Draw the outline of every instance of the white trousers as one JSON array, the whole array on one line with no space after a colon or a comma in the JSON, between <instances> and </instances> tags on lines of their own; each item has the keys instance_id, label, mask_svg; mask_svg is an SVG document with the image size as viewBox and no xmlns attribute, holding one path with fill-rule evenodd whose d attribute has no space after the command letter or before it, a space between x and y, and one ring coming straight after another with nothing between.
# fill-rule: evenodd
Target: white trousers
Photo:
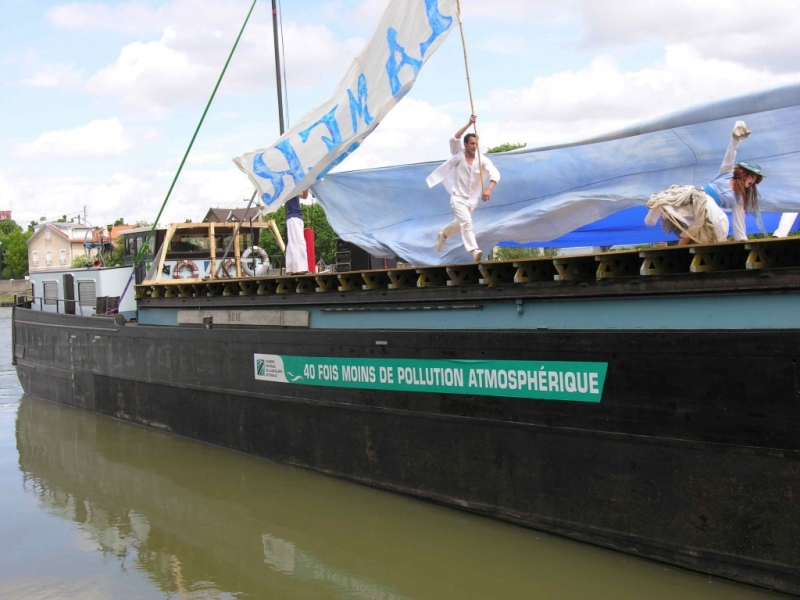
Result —
<instances>
[{"instance_id":1,"label":"white trousers","mask_svg":"<svg viewBox=\"0 0 800 600\"><path fill-rule=\"evenodd\" d=\"M303 233L304 225L303 219L295 217L287 219L287 235L286 252L285 256L286 260L286 273L300 273L308 271L308 264L306 244Z\"/></svg>"},{"instance_id":2,"label":"white trousers","mask_svg":"<svg viewBox=\"0 0 800 600\"><path fill-rule=\"evenodd\" d=\"M439 232L445 236L449 237L460 231L465 249L469 252L473 252L479 249L477 243L473 228L472 218L472 214L479 202L478 198L471 199L466 197L453 195L450 199L450 205L455 215L455 219Z\"/></svg>"},{"instance_id":3,"label":"white trousers","mask_svg":"<svg viewBox=\"0 0 800 600\"><path fill-rule=\"evenodd\" d=\"M788 236L798 214L799 213L783 213L780 220L778 228L774 231L773 236L780 238L784 238Z\"/></svg>"}]
</instances>

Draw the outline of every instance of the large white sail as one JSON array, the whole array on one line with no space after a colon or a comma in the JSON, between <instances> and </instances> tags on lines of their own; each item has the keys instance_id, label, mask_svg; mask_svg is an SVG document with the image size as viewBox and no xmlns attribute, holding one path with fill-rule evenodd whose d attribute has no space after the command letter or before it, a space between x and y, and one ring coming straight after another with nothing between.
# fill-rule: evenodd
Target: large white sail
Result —
<instances>
[{"instance_id":1,"label":"large white sail","mask_svg":"<svg viewBox=\"0 0 800 600\"><path fill-rule=\"evenodd\" d=\"M360 54L356 57L330 99L307 114L272 146L249 151L233 159L239 168L246 173L255 186L267 212L274 212L287 200L316 182L354 151L413 86L418 72L457 23L456 0L391 0L376 31Z\"/></svg>"}]
</instances>

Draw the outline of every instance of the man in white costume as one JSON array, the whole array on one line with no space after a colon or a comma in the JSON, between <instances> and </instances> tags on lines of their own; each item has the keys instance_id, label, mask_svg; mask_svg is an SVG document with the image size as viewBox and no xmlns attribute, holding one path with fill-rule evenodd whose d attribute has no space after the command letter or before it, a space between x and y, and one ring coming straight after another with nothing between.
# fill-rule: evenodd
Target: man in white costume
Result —
<instances>
[{"instance_id":1,"label":"man in white costume","mask_svg":"<svg viewBox=\"0 0 800 600\"><path fill-rule=\"evenodd\" d=\"M303 232L304 228L300 200L308 198L308 190L305 190L297 196L289 200L285 203L286 215L286 228L287 236L285 257L286 259L286 273L289 275L303 274L308 272L308 262L306 244Z\"/></svg>"},{"instance_id":2,"label":"man in white costume","mask_svg":"<svg viewBox=\"0 0 800 600\"><path fill-rule=\"evenodd\" d=\"M774 231L773 236L777 238L784 238L788 236L793 226L798 213L783 213L780 220L778 228Z\"/></svg>"},{"instance_id":3,"label":"man in white costume","mask_svg":"<svg viewBox=\"0 0 800 600\"><path fill-rule=\"evenodd\" d=\"M464 134L476 120L476 115L471 115L469 122L457 131L449 142L452 157L430 174L426 180L430 188L442 182L450 195L450 205L456 218L437 233L437 251L441 252L447 238L460 231L465 249L472 254L474 260L479 263L482 258L482 252L478 247L473 228L472 215L480 197L485 202L490 199L492 191L500 179L500 175L490 159L482 153L479 161L477 155L477 137L474 133ZM488 176L490 182L484 188L483 184ZM460 138L464 135L463 144Z\"/></svg>"}]
</instances>

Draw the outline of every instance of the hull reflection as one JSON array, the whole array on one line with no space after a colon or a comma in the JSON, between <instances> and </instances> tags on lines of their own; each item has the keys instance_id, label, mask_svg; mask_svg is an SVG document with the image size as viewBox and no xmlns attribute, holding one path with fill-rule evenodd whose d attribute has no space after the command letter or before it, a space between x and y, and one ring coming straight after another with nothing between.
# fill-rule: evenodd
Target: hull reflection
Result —
<instances>
[{"instance_id":1,"label":"hull reflection","mask_svg":"<svg viewBox=\"0 0 800 600\"><path fill-rule=\"evenodd\" d=\"M19 408L16 435L24 488L50 513L78 524L96 550L119 561L119 567L140 569L163 593L240 594L261 597L270 589L278 597L286 591L287 578L308 589L311 597L326 596L395 600L407 597L375 578L380 573L363 576L322 557L336 555L338 550L325 540L340 540L338 532L325 531L322 521L303 517L323 513L324 499L304 493L304 479L312 478L325 484L329 480L251 458L159 434L25 396ZM334 526L359 535L346 521L337 520ZM264 471L279 470L275 479L264 478ZM360 519L355 507L349 516L352 525Z\"/></svg>"}]
</instances>

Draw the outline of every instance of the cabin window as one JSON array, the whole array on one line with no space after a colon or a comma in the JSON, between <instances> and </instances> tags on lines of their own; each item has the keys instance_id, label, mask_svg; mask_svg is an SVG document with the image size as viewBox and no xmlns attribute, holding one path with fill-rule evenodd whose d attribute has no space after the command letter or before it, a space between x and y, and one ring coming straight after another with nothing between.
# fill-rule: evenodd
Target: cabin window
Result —
<instances>
[{"instance_id":1,"label":"cabin window","mask_svg":"<svg viewBox=\"0 0 800 600\"><path fill-rule=\"evenodd\" d=\"M169 253L199 253L208 254L208 241L207 236L196 234L185 234L175 233L170 242L168 250Z\"/></svg>"},{"instance_id":2,"label":"cabin window","mask_svg":"<svg viewBox=\"0 0 800 600\"><path fill-rule=\"evenodd\" d=\"M51 250L47 250L46 253L46 265L52 265L52 252Z\"/></svg>"},{"instance_id":3,"label":"cabin window","mask_svg":"<svg viewBox=\"0 0 800 600\"><path fill-rule=\"evenodd\" d=\"M61 265L66 265L67 258L66 257L66 250L61 248L60 253L60 261Z\"/></svg>"},{"instance_id":4,"label":"cabin window","mask_svg":"<svg viewBox=\"0 0 800 600\"><path fill-rule=\"evenodd\" d=\"M32 254L32 262L33 266L38 266L39 264L39 255L38 251L33 251Z\"/></svg>"},{"instance_id":5,"label":"cabin window","mask_svg":"<svg viewBox=\"0 0 800 600\"><path fill-rule=\"evenodd\" d=\"M139 253L140 249L145 248L142 254L142 258L153 258L153 252L149 250L151 245L154 245L155 241L155 237L154 235L149 244L147 242L147 235L137 237L137 243L136 252Z\"/></svg>"},{"instance_id":6,"label":"cabin window","mask_svg":"<svg viewBox=\"0 0 800 600\"><path fill-rule=\"evenodd\" d=\"M44 305L57 305L58 293L58 282L43 282Z\"/></svg>"},{"instance_id":7,"label":"cabin window","mask_svg":"<svg viewBox=\"0 0 800 600\"><path fill-rule=\"evenodd\" d=\"M94 307L96 304L96 285L94 280L90 280L88 281L78 281L78 296L80 306Z\"/></svg>"},{"instance_id":8,"label":"cabin window","mask_svg":"<svg viewBox=\"0 0 800 600\"><path fill-rule=\"evenodd\" d=\"M48 229L46 229L44 233L44 238L46 242L50 242L51 240L51 231Z\"/></svg>"}]
</instances>

